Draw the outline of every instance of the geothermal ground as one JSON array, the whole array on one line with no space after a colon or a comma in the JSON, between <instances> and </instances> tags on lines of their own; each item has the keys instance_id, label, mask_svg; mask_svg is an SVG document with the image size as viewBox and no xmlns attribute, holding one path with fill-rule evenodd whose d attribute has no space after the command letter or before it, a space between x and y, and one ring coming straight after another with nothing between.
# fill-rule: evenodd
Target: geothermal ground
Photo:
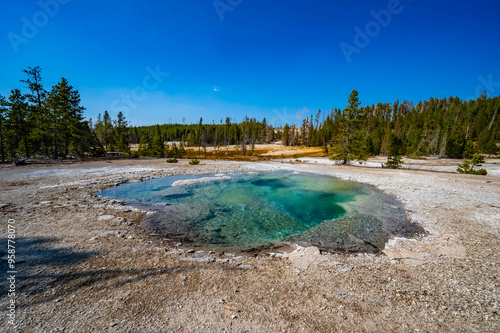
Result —
<instances>
[{"instance_id":1,"label":"geothermal ground","mask_svg":"<svg viewBox=\"0 0 500 333\"><path fill-rule=\"evenodd\" d=\"M378 160L373 160L365 166L335 166L325 159L311 158L298 161L237 162L205 160L198 166L189 166L186 159L176 164L166 164L164 159L115 160L15 167L5 165L0 167L0 198L2 270L7 276L7 256L8 224L15 226L15 290L16 294L15 329L9 322L9 282L1 278L0 331L39 332L314 332L386 331L411 332L498 332L500 328L500 181L498 165L487 164L488 176L460 175L454 172L457 161L421 161L409 164L411 169L391 170L376 168ZM319 173L373 185L402 201L411 221L425 229L426 234L414 239L391 239L382 254L328 253L295 245L246 253L198 252L186 246L147 234L138 226L145 213L117 201L100 199L95 195L103 190L123 183L179 174L212 174L283 169Z\"/></svg>"}]
</instances>

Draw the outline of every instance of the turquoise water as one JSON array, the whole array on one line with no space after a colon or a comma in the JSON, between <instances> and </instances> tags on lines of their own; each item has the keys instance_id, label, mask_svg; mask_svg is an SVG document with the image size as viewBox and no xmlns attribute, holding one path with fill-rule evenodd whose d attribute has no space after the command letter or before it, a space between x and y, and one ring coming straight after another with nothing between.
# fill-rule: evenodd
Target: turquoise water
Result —
<instances>
[{"instance_id":1,"label":"turquoise water","mask_svg":"<svg viewBox=\"0 0 500 333\"><path fill-rule=\"evenodd\" d=\"M301 233L327 220L335 219L343 216L346 212L338 203L351 201L360 193L358 184L346 185L347 183L334 178L309 174L295 174L287 172L272 172L255 174L232 174L230 179L202 184L178 187L171 186L174 181L197 177L170 177L122 186L103 192L104 196L148 205L163 204L160 216L155 217L155 228L163 235L185 236L191 241L223 246L238 247L256 246L283 239L294 234Z\"/></svg>"},{"instance_id":2,"label":"turquoise water","mask_svg":"<svg viewBox=\"0 0 500 333\"><path fill-rule=\"evenodd\" d=\"M172 186L176 181L199 178L208 176L177 176L158 179L145 182L128 184L110 189L102 193L104 197L124 200L129 203L157 213L148 216L141 224L146 230L170 239L198 246L222 248L226 247L244 249L259 247L282 241L290 240L309 243L328 248L344 248L357 251L370 250L372 245L377 248L384 245L388 238L388 234L379 220L365 215L357 216L357 209L371 212L384 205L375 200L372 188L357 183L344 181L331 177L305 173L279 172L261 172L250 174L225 174L231 178L207 183L184 186ZM380 216L386 215L386 211L382 210ZM366 244L367 249L357 246ZM352 242L358 245L352 249Z\"/></svg>"}]
</instances>

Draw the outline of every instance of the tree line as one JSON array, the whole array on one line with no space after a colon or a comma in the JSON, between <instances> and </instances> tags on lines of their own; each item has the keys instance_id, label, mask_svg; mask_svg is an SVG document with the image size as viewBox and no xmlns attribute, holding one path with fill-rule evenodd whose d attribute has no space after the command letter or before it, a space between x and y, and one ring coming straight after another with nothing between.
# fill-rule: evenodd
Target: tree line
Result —
<instances>
[{"instance_id":1,"label":"tree line","mask_svg":"<svg viewBox=\"0 0 500 333\"><path fill-rule=\"evenodd\" d=\"M500 133L500 97L488 98L485 93L475 100L462 100L457 97L452 97L439 99L435 98L415 104L408 101L361 106L358 91L354 90L349 96L347 105L342 109L335 108L326 114L319 109L316 115L305 118L301 124L289 124L276 128L266 122L246 117L241 123L232 123L229 117L217 124L203 124L201 118L199 123L190 125L172 124L149 126L131 127L129 142L139 144L144 137L143 144L156 135L164 141L175 141L206 150L206 146L217 147L226 147L230 145L238 145L242 154L252 154L256 143L269 143L279 139L283 145L292 146L323 147L324 154L334 154L343 161L377 155L388 155L392 150L411 157L437 155L452 158L470 158L476 153L495 154L499 151Z\"/></svg>"},{"instance_id":2,"label":"tree line","mask_svg":"<svg viewBox=\"0 0 500 333\"><path fill-rule=\"evenodd\" d=\"M475 153L494 154L499 152L500 132L500 96L490 98L484 93L475 100L462 100L458 97L434 98L414 104L408 101L361 106L359 92L354 89L348 98L347 104L343 109L333 108L327 113L320 110L313 116L307 117L299 124L287 124L276 128L263 119L245 117L242 122L234 122L228 117L217 123L205 124L202 117L197 124L169 124L146 126L131 126L121 111L114 120L106 110L94 121L85 119L79 93L64 77L48 91L44 89L39 66L22 71L27 76L21 80L27 90L24 94L18 89L13 89L8 97L0 96L0 156L2 161L41 156L56 158L71 156L102 156L110 152L120 152L126 155L130 154L130 144L140 145L134 156L182 157L185 152L184 146L197 147L200 155L207 152L207 147L213 147L218 151L227 152L229 146L236 145L241 155L254 155L256 144L280 141L284 146L301 145L309 147L323 147L324 154L333 154L335 158L343 163L353 159L360 159L375 155L390 155L395 152L412 157L435 155L457 158L471 158Z\"/></svg>"},{"instance_id":3,"label":"tree line","mask_svg":"<svg viewBox=\"0 0 500 333\"><path fill-rule=\"evenodd\" d=\"M241 155L253 155L257 143L269 143L275 140L276 136L275 130L272 126L268 125L266 119L259 121L255 118L251 118L245 117L241 123L232 122L228 116L223 123L222 119L220 123L204 124L202 117L198 124L185 125L183 124L169 124L149 126L133 127L130 128L130 144L139 144L139 155L158 156L162 157L160 143L171 142L172 149L179 144L182 148L186 145L190 147L198 147L199 154L207 154L207 147L213 147L219 152L227 151L230 145L237 145Z\"/></svg>"},{"instance_id":4,"label":"tree line","mask_svg":"<svg viewBox=\"0 0 500 333\"><path fill-rule=\"evenodd\" d=\"M0 157L2 162L9 160L15 160L22 157L27 158L41 155L54 158L64 157L72 155L83 156L93 151L96 147L100 147L100 143L82 114L85 108L80 105L80 96L78 90L74 89L64 77L48 91L44 89L41 76L41 70L39 66L22 71L26 74L26 78L22 80L29 92L23 94L19 89L12 89L8 98L0 95Z\"/></svg>"},{"instance_id":5,"label":"tree line","mask_svg":"<svg viewBox=\"0 0 500 333\"><path fill-rule=\"evenodd\" d=\"M353 90L348 99L348 103L344 109L332 109L323 122L319 121L321 111L314 117L306 118L302 123L302 127L284 125L283 131L283 143L287 145L303 144L309 146L323 146L325 150L335 153L341 159L357 159L363 157L389 153L392 143L396 142L400 146L401 154L413 157L436 155L452 158L470 158L476 153L495 154L499 152L500 132L500 96L488 98L485 92L478 99L468 101L452 97L440 99L432 98L417 104L407 101L372 105L364 107L360 106L359 91Z\"/></svg>"}]
</instances>

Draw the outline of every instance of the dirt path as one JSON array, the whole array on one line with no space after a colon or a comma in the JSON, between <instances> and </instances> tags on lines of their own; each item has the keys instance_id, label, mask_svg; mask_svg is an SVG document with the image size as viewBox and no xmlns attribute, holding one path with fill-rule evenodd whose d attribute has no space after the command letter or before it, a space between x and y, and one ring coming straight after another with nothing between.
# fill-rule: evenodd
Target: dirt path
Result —
<instances>
[{"instance_id":1,"label":"dirt path","mask_svg":"<svg viewBox=\"0 0 500 333\"><path fill-rule=\"evenodd\" d=\"M168 165L162 160L136 160L102 161L64 165L12 167L0 167L0 204L2 257L6 257L8 219L15 219L17 263L16 285L17 299L16 320L19 332L269 332L395 331L402 332L465 331L498 332L500 328L499 256L500 240L500 179L497 175L484 177L410 170L393 171L370 168L322 166L313 164L247 163L209 161L193 167L182 161L176 165ZM118 202L100 200L94 194L123 182L179 174L208 174L276 168L287 168L333 175L345 179L372 184L397 197L404 203L411 219L427 230L428 235L415 240L393 239L382 255L354 254L319 254L314 248L300 249L284 255L277 250L242 256L223 253L196 253L146 235L137 225L144 213L129 208ZM8 323L8 285L2 277L0 309L0 331L15 331ZM4 259L1 266L5 276L7 265Z\"/></svg>"}]
</instances>

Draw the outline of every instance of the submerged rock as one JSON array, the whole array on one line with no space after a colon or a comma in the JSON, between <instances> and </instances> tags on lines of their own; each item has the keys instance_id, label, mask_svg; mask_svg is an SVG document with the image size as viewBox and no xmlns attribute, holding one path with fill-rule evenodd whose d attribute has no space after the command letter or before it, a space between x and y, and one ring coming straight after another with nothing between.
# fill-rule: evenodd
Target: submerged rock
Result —
<instances>
[{"instance_id":1,"label":"submerged rock","mask_svg":"<svg viewBox=\"0 0 500 333\"><path fill-rule=\"evenodd\" d=\"M353 214L353 215L323 222L319 225L310 229L299 235L294 235L285 240L300 244L316 246L323 249L353 252L379 252L383 250L387 241L389 240L390 234L385 231L382 222L371 216L359 214Z\"/></svg>"},{"instance_id":2,"label":"submerged rock","mask_svg":"<svg viewBox=\"0 0 500 333\"><path fill-rule=\"evenodd\" d=\"M185 186L204 183L208 183L223 180L228 180L232 178L232 177L223 175L225 176L204 177L200 178L199 178L180 180L176 181L170 186L174 187L181 186Z\"/></svg>"},{"instance_id":3,"label":"submerged rock","mask_svg":"<svg viewBox=\"0 0 500 333\"><path fill-rule=\"evenodd\" d=\"M157 191L155 194L159 196L162 196L168 199L172 199L185 197L191 195L189 191L187 189L178 187L170 187L163 190Z\"/></svg>"}]
</instances>

